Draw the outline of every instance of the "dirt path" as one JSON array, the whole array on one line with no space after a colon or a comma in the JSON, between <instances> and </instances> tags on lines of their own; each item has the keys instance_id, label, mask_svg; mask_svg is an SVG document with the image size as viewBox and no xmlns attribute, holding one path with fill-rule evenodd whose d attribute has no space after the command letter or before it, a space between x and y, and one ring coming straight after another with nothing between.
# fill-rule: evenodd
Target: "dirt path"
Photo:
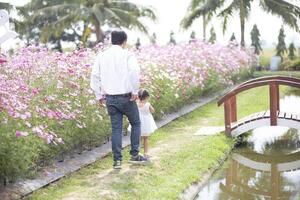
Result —
<instances>
[{"instance_id":1,"label":"dirt path","mask_svg":"<svg viewBox=\"0 0 300 200\"><path fill-rule=\"evenodd\" d=\"M181 147L188 144L193 137L192 133L187 133L187 134L175 137L171 137L169 140L165 141L158 142L155 146L148 151L151 156L151 162L144 166L140 165L133 165L127 162L123 162L121 170L108 169L108 170L101 171L98 173L90 176L86 176L84 182L88 186L84 191L80 190L71 192L61 198L63 200L79 200L100 199L98 198L110 200L120 199L119 195L114 188L119 183L130 177L134 179L138 179L146 173L148 168L160 168L160 160L168 154L173 154L180 150ZM201 135L194 138L200 139ZM127 182L134 182L134 180L131 180Z\"/></svg>"}]
</instances>

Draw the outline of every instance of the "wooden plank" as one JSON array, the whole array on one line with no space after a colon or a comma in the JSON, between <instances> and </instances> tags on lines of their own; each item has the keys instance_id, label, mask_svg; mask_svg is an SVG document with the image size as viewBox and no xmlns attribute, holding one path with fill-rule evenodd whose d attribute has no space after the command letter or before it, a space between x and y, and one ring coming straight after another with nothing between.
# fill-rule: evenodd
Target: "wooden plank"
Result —
<instances>
[{"instance_id":1,"label":"wooden plank","mask_svg":"<svg viewBox=\"0 0 300 200\"><path fill-rule=\"evenodd\" d=\"M267 110L264 116L264 118L270 118L270 112L271 111ZM278 113L279 113L279 112L278 111Z\"/></svg>"},{"instance_id":2,"label":"wooden plank","mask_svg":"<svg viewBox=\"0 0 300 200\"><path fill-rule=\"evenodd\" d=\"M237 122L240 124L242 124L247 123L254 119L257 115L257 113L254 113L248 116L244 117Z\"/></svg>"},{"instance_id":3,"label":"wooden plank","mask_svg":"<svg viewBox=\"0 0 300 200\"><path fill-rule=\"evenodd\" d=\"M292 118L292 114L287 112L286 113L284 118L287 119L291 119Z\"/></svg>"},{"instance_id":4,"label":"wooden plank","mask_svg":"<svg viewBox=\"0 0 300 200\"><path fill-rule=\"evenodd\" d=\"M300 115L297 115L296 118L297 121L300 121Z\"/></svg>"},{"instance_id":5,"label":"wooden plank","mask_svg":"<svg viewBox=\"0 0 300 200\"><path fill-rule=\"evenodd\" d=\"M281 111L280 110L278 117L279 118L284 118L285 116L285 112Z\"/></svg>"},{"instance_id":6,"label":"wooden plank","mask_svg":"<svg viewBox=\"0 0 300 200\"><path fill-rule=\"evenodd\" d=\"M258 119L262 119L264 116L266 112L267 111L265 111L258 113L258 114L256 118Z\"/></svg>"}]
</instances>

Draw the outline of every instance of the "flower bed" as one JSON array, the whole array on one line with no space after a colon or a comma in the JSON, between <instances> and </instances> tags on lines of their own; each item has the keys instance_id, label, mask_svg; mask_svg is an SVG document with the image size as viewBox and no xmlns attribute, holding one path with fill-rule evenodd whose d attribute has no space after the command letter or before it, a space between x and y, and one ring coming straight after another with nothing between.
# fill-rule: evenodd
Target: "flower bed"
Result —
<instances>
[{"instance_id":1,"label":"flower bed","mask_svg":"<svg viewBox=\"0 0 300 200\"><path fill-rule=\"evenodd\" d=\"M105 109L100 109L89 86L90 69L96 53L101 47L93 49L84 49L68 54L64 54L37 47L28 47L21 49L0 68L0 121L1 125L0 136L0 178L8 180L12 180L17 177L35 172L40 167L46 165L55 158L59 159L64 154L82 151L100 145L107 140L110 134L110 124ZM254 58L250 53L233 46L224 46L207 44L200 42L192 43L173 46L150 46L136 52L142 68L142 87L147 88L151 94L151 101L157 111L154 117L159 118L164 114L175 110L198 97L203 93L232 84L251 75L251 70L250 66Z\"/></svg>"}]
</instances>

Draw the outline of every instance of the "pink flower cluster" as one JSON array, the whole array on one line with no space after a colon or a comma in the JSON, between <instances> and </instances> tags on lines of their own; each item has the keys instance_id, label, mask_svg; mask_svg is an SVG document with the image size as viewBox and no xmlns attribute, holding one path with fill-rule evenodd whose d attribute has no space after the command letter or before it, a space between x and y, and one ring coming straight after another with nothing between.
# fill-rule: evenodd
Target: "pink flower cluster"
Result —
<instances>
[{"instance_id":1,"label":"pink flower cluster","mask_svg":"<svg viewBox=\"0 0 300 200\"><path fill-rule=\"evenodd\" d=\"M93 93L89 86L90 70L97 51L101 51L103 45L94 49L83 49L69 53L59 53L40 47L29 46L21 49L13 56L7 59L7 63L0 65L0 122L1 126L14 124L16 137L26 136L30 133L34 133L49 143L59 144L63 142L59 134L54 132L51 127L56 124L63 127L65 122L72 120L76 123L76 128L85 128L85 123L81 120L88 117L86 111L88 106L96 106ZM155 46L145 47L136 52L142 68L142 78L143 84L147 87L152 87L152 81L156 78L169 79L175 88L181 84L187 88L192 87L203 87L206 79L210 76L210 70L216 72L224 83L228 83L229 78L233 73L238 73L240 69L248 69L253 59L250 53L233 46L228 46L214 45L196 41L189 44L171 45L161 47ZM162 88L156 88L157 91Z\"/></svg>"}]
</instances>

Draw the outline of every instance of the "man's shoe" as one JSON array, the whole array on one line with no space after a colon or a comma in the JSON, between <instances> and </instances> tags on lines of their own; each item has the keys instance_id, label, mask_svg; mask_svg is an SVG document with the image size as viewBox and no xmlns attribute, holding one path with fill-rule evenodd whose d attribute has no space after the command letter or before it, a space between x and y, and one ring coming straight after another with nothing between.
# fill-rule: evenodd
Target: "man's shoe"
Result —
<instances>
[{"instance_id":1,"label":"man's shoe","mask_svg":"<svg viewBox=\"0 0 300 200\"><path fill-rule=\"evenodd\" d=\"M142 164L148 162L148 159L147 158L142 156L143 155L139 155L135 156L132 156L130 160L129 161L130 163L137 164Z\"/></svg>"},{"instance_id":2,"label":"man's shoe","mask_svg":"<svg viewBox=\"0 0 300 200\"><path fill-rule=\"evenodd\" d=\"M118 161L114 161L113 168L116 169L121 169L121 161L117 160Z\"/></svg>"}]
</instances>

